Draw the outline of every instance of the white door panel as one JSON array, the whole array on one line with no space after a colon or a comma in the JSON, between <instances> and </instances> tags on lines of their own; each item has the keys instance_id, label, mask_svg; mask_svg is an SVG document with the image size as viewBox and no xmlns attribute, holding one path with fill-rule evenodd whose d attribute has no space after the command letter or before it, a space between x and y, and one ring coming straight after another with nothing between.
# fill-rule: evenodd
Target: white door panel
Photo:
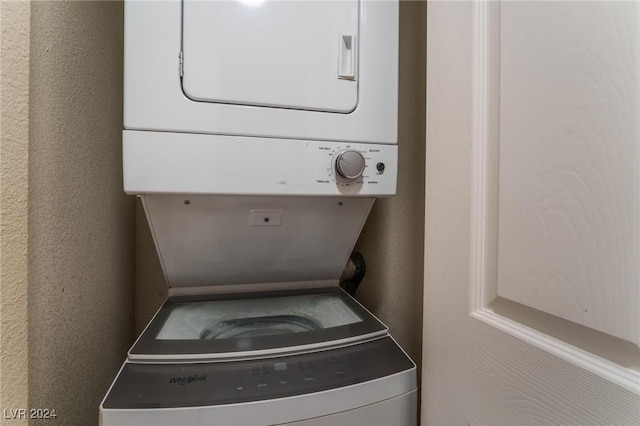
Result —
<instances>
[{"instance_id":1,"label":"white door panel","mask_svg":"<svg viewBox=\"0 0 640 426\"><path fill-rule=\"evenodd\" d=\"M634 3L552 2L544 5L533 3L503 3L500 13L500 136L498 295L560 317L638 344L640 332L640 261L640 189L639 98L637 72L640 58L636 55L640 27Z\"/></svg>"},{"instance_id":2,"label":"white door panel","mask_svg":"<svg viewBox=\"0 0 640 426\"><path fill-rule=\"evenodd\" d=\"M640 191L640 6L639 2L429 2L427 44L427 118L425 287L422 422L426 424L522 424L640 424Z\"/></svg>"}]
</instances>

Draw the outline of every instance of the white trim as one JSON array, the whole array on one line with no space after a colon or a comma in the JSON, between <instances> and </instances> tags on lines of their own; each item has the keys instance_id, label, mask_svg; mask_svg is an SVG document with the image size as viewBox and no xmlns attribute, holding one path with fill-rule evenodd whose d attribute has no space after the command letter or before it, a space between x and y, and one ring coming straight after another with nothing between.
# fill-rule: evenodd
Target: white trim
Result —
<instances>
[{"instance_id":1,"label":"white trim","mask_svg":"<svg viewBox=\"0 0 640 426\"><path fill-rule=\"evenodd\" d=\"M496 314L485 306L491 301L487 299L487 287L496 283L490 283L487 274L487 269L489 256L488 247L491 238L497 238L497 234L489 237L487 224L490 219L488 203L489 159L489 111L488 99L489 65L489 14L490 2L483 0L474 3L474 64L472 68L473 76L473 116L472 156L471 209L470 286L469 305L471 317L490 325L515 337L624 388L640 396L640 373L616 364L506 317ZM493 202L498 202L497 196Z\"/></svg>"},{"instance_id":2,"label":"white trim","mask_svg":"<svg viewBox=\"0 0 640 426\"><path fill-rule=\"evenodd\" d=\"M269 358L285 354L306 353L346 346L378 339L386 336L388 332L387 328L375 332L343 339L328 341L322 341L315 343L306 345L290 346L250 351L238 351L219 353L172 354L167 355L157 354L137 354L129 352L128 360L132 362L151 363L157 363L195 361L203 362L239 360L240 359Z\"/></svg>"},{"instance_id":3,"label":"white trim","mask_svg":"<svg viewBox=\"0 0 640 426\"><path fill-rule=\"evenodd\" d=\"M620 386L640 396L640 373L620 366L560 340L514 321L506 317L497 314L486 308L482 308L470 314L472 318L479 320L511 335L521 340L582 368L594 374Z\"/></svg>"},{"instance_id":4,"label":"white trim","mask_svg":"<svg viewBox=\"0 0 640 426\"><path fill-rule=\"evenodd\" d=\"M487 153L488 149L487 120L487 103L488 57L487 52L488 24L488 5L486 1L476 1L474 5L473 15L474 21L474 40L472 76L474 76L473 82L472 105L473 132L472 137L471 227L470 274L470 313L483 308L488 303L485 292L486 280L485 268L486 264L487 230Z\"/></svg>"},{"instance_id":5,"label":"white trim","mask_svg":"<svg viewBox=\"0 0 640 426\"><path fill-rule=\"evenodd\" d=\"M341 345L327 345L323 347L319 347L308 350L291 350L290 352L278 353L259 354L252 352L234 352L232 356L220 357L215 356L211 358L193 359L188 359L188 364L218 363L234 361L245 361L261 359L267 360L284 356L293 356L298 354L315 353L334 349L347 347L375 341L386 337L393 338L388 334L385 335ZM172 357L160 358L143 354L145 355L138 355L132 359L128 356L125 362L133 364L178 364L186 362L181 355ZM244 354L244 356L237 355L235 354ZM299 347L290 347L294 349Z\"/></svg>"}]
</instances>

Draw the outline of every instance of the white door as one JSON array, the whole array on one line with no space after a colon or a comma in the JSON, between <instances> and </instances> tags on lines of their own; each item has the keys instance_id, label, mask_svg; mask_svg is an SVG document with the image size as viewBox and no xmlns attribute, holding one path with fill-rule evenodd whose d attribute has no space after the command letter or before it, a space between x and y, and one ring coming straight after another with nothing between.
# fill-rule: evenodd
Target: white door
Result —
<instances>
[{"instance_id":1,"label":"white door","mask_svg":"<svg viewBox=\"0 0 640 426\"><path fill-rule=\"evenodd\" d=\"M640 2L430 2L428 6L427 73L426 223L422 422L429 425L640 424L640 117Z\"/></svg>"}]
</instances>

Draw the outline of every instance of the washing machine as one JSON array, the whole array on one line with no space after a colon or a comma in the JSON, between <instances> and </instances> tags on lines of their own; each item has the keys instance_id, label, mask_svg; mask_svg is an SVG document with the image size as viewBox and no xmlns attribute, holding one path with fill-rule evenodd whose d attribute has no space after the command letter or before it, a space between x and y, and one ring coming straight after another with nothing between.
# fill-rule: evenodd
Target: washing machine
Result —
<instances>
[{"instance_id":1,"label":"washing machine","mask_svg":"<svg viewBox=\"0 0 640 426\"><path fill-rule=\"evenodd\" d=\"M415 365L389 334L386 326L339 286L339 280L375 200L395 194L397 173L397 101L398 1L356 0L332 1L222 0L125 1L125 45L123 163L125 192L140 197L168 288L168 298L135 342L100 406L100 422L104 425L415 425L417 421L417 382Z\"/></svg>"},{"instance_id":2,"label":"washing machine","mask_svg":"<svg viewBox=\"0 0 640 426\"><path fill-rule=\"evenodd\" d=\"M389 335L387 327L339 286L339 278L374 201L368 197L327 196L161 195L141 196L169 288L169 297L128 352L127 359L100 407L101 425L266 425L291 424L360 425L415 425L417 413L416 366Z\"/></svg>"},{"instance_id":3,"label":"washing machine","mask_svg":"<svg viewBox=\"0 0 640 426\"><path fill-rule=\"evenodd\" d=\"M293 290L172 297L163 306L131 349L128 357L101 406L101 424L106 425L223 425L234 426L299 424L310 425L386 425L408 426L417 424L417 398L415 365L387 333L386 327L337 286Z\"/></svg>"}]
</instances>

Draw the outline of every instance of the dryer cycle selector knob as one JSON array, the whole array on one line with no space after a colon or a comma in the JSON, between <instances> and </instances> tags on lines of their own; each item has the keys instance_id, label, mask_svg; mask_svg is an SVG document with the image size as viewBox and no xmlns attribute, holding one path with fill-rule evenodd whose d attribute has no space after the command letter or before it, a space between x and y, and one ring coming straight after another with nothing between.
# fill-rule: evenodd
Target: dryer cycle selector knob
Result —
<instances>
[{"instance_id":1,"label":"dryer cycle selector knob","mask_svg":"<svg viewBox=\"0 0 640 426\"><path fill-rule=\"evenodd\" d=\"M360 152L353 150L345 150L337 153L335 164L335 169L338 175L342 180L351 181L355 180L361 176L365 167L365 160L363 156Z\"/></svg>"}]
</instances>

